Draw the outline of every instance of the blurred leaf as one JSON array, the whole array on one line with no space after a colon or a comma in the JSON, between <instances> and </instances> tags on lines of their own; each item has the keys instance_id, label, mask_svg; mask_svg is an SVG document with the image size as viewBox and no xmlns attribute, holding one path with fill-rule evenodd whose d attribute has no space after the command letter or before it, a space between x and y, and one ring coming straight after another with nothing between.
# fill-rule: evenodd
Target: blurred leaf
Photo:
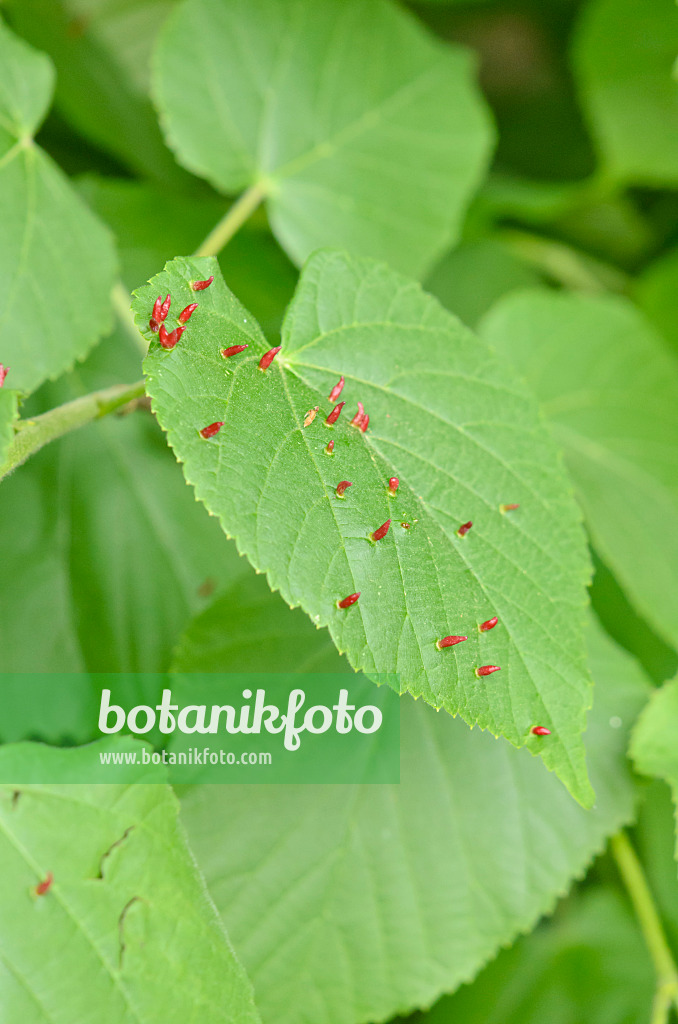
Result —
<instances>
[{"instance_id":1,"label":"blurred leaf","mask_svg":"<svg viewBox=\"0 0 678 1024\"><path fill-rule=\"evenodd\" d=\"M671 347L674 355L678 355L678 250L674 250L649 266L636 282L634 297L648 317Z\"/></svg>"},{"instance_id":2,"label":"blurred leaf","mask_svg":"<svg viewBox=\"0 0 678 1024\"><path fill-rule=\"evenodd\" d=\"M639 772L646 775L661 778L671 786L674 804L678 805L678 677L652 694L635 727L631 739L630 754ZM678 860L678 808L677 806L676 829L676 857Z\"/></svg>"},{"instance_id":3,"label":"blurred leaf","mask_svg":"<svg viewBox=\"0 0 678 1024\"><path fill-rule=\"evenodd\" d=\"M539 754L583 803L592 801L581 738L590 697L582 632L588 562L580 519L548 433L528 393L482 343L413 282L379 264L323 250L309 260L283 326L283 351L265 375L256 365L270 343L220 278L198 295L199 305L177 347L167 353L147 327L155 296L171 294L175 311L197 298L190 283L219 273L215 259L176 260L134 295L136 322L152 345L144 365L154 410L200 499L290 606L301 605L316 625L328 625L335 643L355 668L378 674L397 673L402 688ZM341 400L362 400L372 419L367 434L349 425L347 410L330 431L323 422L333 405L325 398L342 373L348 380ZM468 636L468 642L441 652L436 640L449 634ZM501 674L479 682L474 669L487 664L501 666ZM220 351L233 343L250 345L247 352L225 360ZM355 608L339 609L336 601L359 590L362 596ZM534 723L550 727L553 733L547 745L530 732ZM388 520L394 522L388 536L374 545L370 534ZM224 428L208 443L199 430L220 421ZM345 500L336 499L335 488L342 477L353 485ZM477 624L497 615L501 625L483 634ZM388 479L400 477L397 498L388 497ZM323 406L309 427L302 426L308 410ZM501 514L504 501L522 503L511 515ZM470 518L475 524L466 538L456 532ZM332 458L323 450L331 437L336 445Z\"/></svg>"},{"instance_id":4,"label":"blurred leaf","mask_svg":"<svg viewBox=\"0 0 678 1024\"><path fill-rule=\"evenodd\" d=\"M9 388L0 386L0 467L4 463L5 455L10 444L14 437L14 432L13 425L18 415L18 394Z\"/></svg>"},{"instance_id":5,"label":"blurred leaf","mask_svg":"<svg viewBox=\"0 0 678 1024\"><path fill-rule=\"evenodd\" d=\"M188 618L203 607L210 592L230 581L238 563L234 548L194 499L152 418L143 411L123 417L109 417L48 447L3 483L0 535L0 647L4 671L159 671L167 667L172 647ZM124 359L124 339L115 335L99 348L79 372L41 396L46 408L97 388L119 375L128 380L139 371L136 353Z\"/></svg>"},{"instance_id":6,"label":"blurred leaf","mask_svg":"<svg viewBox=\"0 0 678 1024\"><path fill-rule=\"evenodd\" d=\"M549 911L612 833L633 816L634 788L625 758L628 730L649 690L639 667L592 623L587 636L597 696L586 736L597 808L585 812L527 754L405 696L401 701L401 782L399 786L201 786L186 794L181 815L212 894L252 978L264 1022L287 1024L308 1021L337 1024L384 1019L426 1004L472 977L497 950ZM221 647L232 671L268 671L295 667L289 646L282 649L282 665L270 653L287 616L300 664L326 664L326 634L302 629L276 595L268 595L271 636L267 634L263 589L260 597L243 606L241 587L221 597L216 614L188 633L192 643L183 647L180 666L186 671L212 664L212 653ZM249 620L258 645L242 642Z\"/></svg>"},{"instance_id":7,"label":"blurred leaf","mask_svg":"<svg viewBox=\"0 0 678 1024\"><path fill-rule=\"evenodd\" d=\"M657 186L678 184L678 83L671 73L678 50L678 11L674 0L591 0L584 8L574 48L573 59L583 104L599 149L603 173L615 182Z\"/></svg>"},{"instance_id":8,"label":"blurred leaf","mask_svg":"<svg viewBox=\"0 0 678 1024\"><path fill-rule=\"evenodd\" d=\"M12 367L12 385L19 391L30 392L46 379L55 377L83 357L109 327L111 319L109 297L116 262L109 234L77 196L63 174L31 139L49 105L53 82L51 61L16 37L0 21L0 218L3 228L0 250L0 361Z\"/></svg>"},{"instance_id":9,"label":"blurred leaf","mask_svg":"<svg viewBox=\"0 0 678 1024\"><path fill-rule=\"evenodd\" d=\"M485 238L462 245L446 256L434 269L424 286L466 324L473 327L497 300L510 291L540 284L544 279L499 241L491 238Z\"/></svg>"},{"instance_id":10,"label":"blurred leaf","mask_svg":"<svg viewBox=\"0 0 678 1024\"><path fill-rule=\"evenodd\" d=\"M457 238L463 212L486 167L492 136L488 114L472 78L472 61L466 52L443 44L427 34L412 17L384 0L323 0L301 5L290 0L183 0L164 27L155 57L155 92L168 142L184 165L228 194L256 184L266 198L273 231L289 255L299 264L319 246L333 245L385 260L408 273L422 275Z\"/></svg>"},{"instance_id":11,"label":"blurred leaf","mask_svg":"<svg viewBox=\"0 0 678 1024\"><path fill-rule=\"evenodd\" d=\"M617 578L638 613L672 646L678 645L678 589L675 584L678 568L678 366L640 312L629 301L611 296L589 297L534 291L502 299L485 320L481 334L520 369L542 403L563 448L595 548Z\"/></svg>"},{"instance_id":12,"label":"blurred leaf","mask_svg":"<svg viewBox=\"0 0 678 1024\"><path fill-rule=\"evenodd\" d=\"M176 649L171 672L215 672L232 671L235 664L265 664L270 671L323 672L338 672L344 666L346 671L351 671L347 663L339 661L336 649L325 629L320 632L300 610L290 610L283 600L273 595L264 576L248 572L243 565L243 577L190 622Z\"/></svg>"},{"instance_id":13,"label":"blurred leaf","mask_svg":"<svg viewBox=\"0 0 678 1024\"><path fill-rule=\"evenodd\" d=\"M255 1024L258 1018L248 980L235 956L196 867L177 818L177 802L167 785L140 783L158 772L138 767L136 785L0 785L0 870L3 880L0 908L0 1014L5 1022L71 1021L80 1024L183 1024L190 1019L206 1024ZM60 750L34 745L0 747L3 778L14 763L23 759L44 778L57 761L74 763L90 754L84 750ZM47 893L37 896L34 888L52 874L53 882ZM120 739L106 739L106 750L121 744Z\"/></svg>"},{"instance_id":14,"label":"blurred leaf","mask_svg":"<svg viewBox=\"0 0 678 1024\"><path fill-rule=\"evenodd\" d=\"M584 894L566 905L553 923L548 923L500 955L470 986L466 986L450 997L445 997L428 1013L415 1016L410 1024L579 1024L636 1024L648 1019L655 988L653 967L632 913L623 897L612 889L606 888Z\"/></svg>"},{"instance_id":15,"label":"blurred leaf","mask_svg":"<svg viewBox=\"0 0 678 1024\"><path fill-rule=\"evenodd\" d=\"M595 571L590 593L593 608L607 633L638 660L653 681L658 685L678 672L678 652L658 637L645 620L639 617L629 603L613 574L593 552L594 567Z\"/></svg>"},{"instance_id":16,"label":"blurred leaf","mask_svg":"<svg viewBox=\"0 0 678 1024\"><path fill-rule=\"evenodd\" d=\"M116 234L125 283L131 288L148 278L161 266L178 254L194 251L224 213L224 202L214 198L197 198L159 188L147 183L106 179L89 176L79 181L79 189L89 204ZM292 296L299 274L264 226L250 222L233 238L218 258L224 277L257 319L268 337L279 333L284 311Z\"/></svg>"},{"instance_id":17,"label":"blurred leaf","mask_svg":"<svg viewBox=\"0 0 678 1024\"><path fill-rule=\"evenodd\" d=\"M669 942L674 949L678 944L678 889L674 851L676 843L674 817L675 813L669 786L657 779L647 786L640 808L637 826L634 831L634 841L639 853L653 894L656 898L662 921L666 929Z\"/></svg>"},{"instance_id":18,"label":"blurred leaf","mask_svg":"<svg viewBox=\"0 0 678 1024\"><path fill-rule=\"evenodd\" d=\"M20 34L52 57L57 69L55 105L77 131L133 169L155 178L178 183L188 180L166 148L148 95L150 54L159 28L174 4L171 0L51 0L4 0L13 24Z\"/></svg>"}]
</instances>

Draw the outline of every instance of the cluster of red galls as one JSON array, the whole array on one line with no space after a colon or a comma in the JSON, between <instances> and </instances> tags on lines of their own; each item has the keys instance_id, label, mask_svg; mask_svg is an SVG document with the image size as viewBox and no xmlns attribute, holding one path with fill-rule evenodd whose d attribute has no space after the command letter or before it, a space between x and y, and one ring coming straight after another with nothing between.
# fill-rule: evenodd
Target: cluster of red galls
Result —
<instances>
[{"instance_id":1,"label":"cluster of red galls","mask_svg":"<svg viewBox=\"0 0 678 1024\"><path fill-rule=\"evenodd\" d=\"M198 303L191 303L179 314L177 327L171 332L167 332L164 323L171 305L171 298L169 293L164 300L158 295L149 324L151 330L158 333L160 344L166 349L174 348L184 331L186 324L197 307ZM349 423L365 434L369 425L369 416L365 411L362 403L358 401L358 410ZM451 635L436 641L436 647L439 651L468 640L466 636ZM259 370L266 371L283 346L276 346L265 353L259 361ZM369 535L372 541L377 542L385 538L393 521L389 519ZM217 421L201 429L199 433L205 440L215 436L223 426L223 422ZM356 604L361 596L359 591L337 601L337 609L347 609ZM326 425L333 426L339 417L346 402L342 401L335 405L325 420ZM486 677L500 670L500 665L483 665L474 670L478 678ZM230 346L220 352L224 358L230 358L246 350L248 344ZM329 401L337 402L345 383L343 374L328 396ZM480 632L487 632L497 625L499 619L495 616L480 624L478 628ZM336 485L335 493L338 498L344 498L346 490L353 485L345 480ZM206 280L192 283L193 291L200 291L210 286L214 280L213 276ZM394 477L389 479L388 493L395 497L399 484L399 479ZM473 523L469 521L460 526L456 532L461 539L471 530ZM535 726L530 730L534 735L542 736L550 735L550 730L542 726ZM317 406L306 414L304 426L310 425L318 411ZM503 513L517 509L519 504L502 504L499 510ZM331 456L334 450L334 441L330 440L324 450ZM0 363L0 387L6 373ZM410 523L402 523L403 528L409 528Z\"/></svg>"}]
</instances>

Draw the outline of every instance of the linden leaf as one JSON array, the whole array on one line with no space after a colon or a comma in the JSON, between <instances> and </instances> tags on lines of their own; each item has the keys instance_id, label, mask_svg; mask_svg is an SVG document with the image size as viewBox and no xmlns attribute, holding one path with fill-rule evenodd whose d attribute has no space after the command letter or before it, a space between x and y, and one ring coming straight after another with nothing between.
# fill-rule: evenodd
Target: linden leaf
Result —
<instances>
[{"instance_id":1,"label":"linden leaf","mask_svg":"<svg viewBox=\"0 0 678 1024\"><path fill-rule=\"evenodd\" d=\"M591 802L581 737L591 696L581 629L589 566L579 515L552 442L529 393L487 347L416 284L380 264L325 250L309 260L282 328L282 350L265 373L257 365L269 346L255 321L227 289L214 259L176 259L134 296L136 321L152 345L144 366L154 409L196 494L290 605L301 605L317 625L327 625L336 645L358 670L400 676L401 688L540 755L582 802ZM183 306L199 303L179 342L170 352L162 348L148 326L155 298L171 293L170 330ZM327 396L342 374L347 381L340 397L349 404L331 430L324 422L332 407ZM348 423L360 400L371 418L366 434ZM469 639L442 651L436 642L452 634ZM362 597L350 608L338 608L337 601L359 591ZM370 535L390 519L390 532L375 544ZM478 679L476 668L499 665L501 671ZM196 293L191 283L213 276L214 284ZM341 479L353 483L342 500L334 491ZM225 359L221 350L247 344L245 352ZM478 625L498 615L498 627L482 633ZM401 479L395 498L387 492L390 477ZM549 727L549 738L532 735L532 726ZM471 519L474 525L463 538L456 531ZM521 505L503 515L502 503Z\"/></svg>"},{"instance_id":2,"label":"linden leaf","mask_svg":"<svg viewBox=\"0 0 678 1024\"><path fill-rule=\"evenodd\" d=\"M482 335L497 350L513 360L541 400L563 450L596 550L618 579L634 607L670 645L678 645L678 590L675 584L678 567L678 364L640 312L626 298L559 294L546 290L519 293L501 300L483 321Z\"/></svg>"},{"instance_id":3,"label":"linden leaf","mask_svg":"<svg viewBox=\"0 0 678 1024\"><path fill-rule=\"evenodd\" d=\"M46 379L56 377L84 355L111 325L110 292L114 277L115 257L110 234L77 196L63 173L32 139L49 107L54 77L50 60L13 35L0 21L0 219L4 225L0 250L0 361L12 367L12 385L21 392L30 392Z\"/></svg>"},{"instance_id":4,"label":"linden leaf","mask_svg":"<svg viewBox=\"0 0 678 1024\"><path fill-rule=\"evenodd\" d=\"M0 871L3 881L0 897L0 1002L4 1022L77 1021L81 1024L183 1024L190 1019L206 1024L255 1024L259 1020L246 974L236 958L199 874L177 817L177 801L156 768L130 768L130 785L51 784L45 781L57 773L62 777L92 756L92 748L59 749L24 743L0 747L0 777L35 778L35 783L0 784ZM105 750L130 750L130 738L106 738ZM35 893L41 882L49 886L40 896Z\"/></svg>"},{"instance_id":5,"label":"linden leaf","mask_svg":"<svg viewBox=\"0 0 678 1024\"><path fill-rule=\"evenodd\" d=\"M405 1014L470 980L488 959L547 912L604 845L605 838L633 819L637 791L626 756L629 729L650 689L637 662L615 645L592 618L586 633L590 665L597 687L586 738L597 808L586 812L529 756L405 696L401 702L401 783L395 786L201 786L186 793L181 815L213 896L253 982L265 1024L300 1024L311 1020L334 1024L389 1020L395 1013ZM253 576L227 591L187 629L174 667L179 671L340 671L345 661L330 653L327 636L269 592L263 579Z\"/></svg>"},{"instance_id":6,"label":"linden leaf","mask_svg":"<svg viewBox=\"0 0 678 1024\"><path fill-rule=\"evenodd\" d=\"M271 227L288 254L300 263L319 246L333 245L386 260L399 269L420 277L458 237L463 213L486 167L493 136L488 113L472 78L472 59L467 52L435 40L409 15L383 0L184 0L163 27L155 57L155 94L168 142L183 165L228 194L256 184L266 198Z\"/></svg>"}]
</instances>

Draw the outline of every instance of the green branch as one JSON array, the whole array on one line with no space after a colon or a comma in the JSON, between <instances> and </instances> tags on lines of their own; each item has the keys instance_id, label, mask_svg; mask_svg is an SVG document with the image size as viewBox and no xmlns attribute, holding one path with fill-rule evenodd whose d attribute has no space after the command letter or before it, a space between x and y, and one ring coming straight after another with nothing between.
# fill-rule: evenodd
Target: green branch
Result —
<instances>
[{"instance_id":1,"label":"green branch","mask_svg":"<svg viewBox=\"0 0 678 1024\"><path fill-rule=\"evenodd\" d=\"M86 424L118 410L145 395L145 380L140 380L132 384L118 385L96 392L91 393L53 409L37 417L19 421L16 434L10 446L5 463L0 468L0 481L46 444Z\"/></svg>"},{"instance_id":2,"label":"green branch","mask_svg":"<svg viewBox=\"0 0 678 1024\"><path fill-rule=\"evenodd\" d=\"M667 1024L671 1007L678 1009L678 971L641 863L626 834L622 831L611 839L611 851L631 900L655 969L656 979L656 991L651 1020L651 1024Z\"/></svg>"}]
</instances>

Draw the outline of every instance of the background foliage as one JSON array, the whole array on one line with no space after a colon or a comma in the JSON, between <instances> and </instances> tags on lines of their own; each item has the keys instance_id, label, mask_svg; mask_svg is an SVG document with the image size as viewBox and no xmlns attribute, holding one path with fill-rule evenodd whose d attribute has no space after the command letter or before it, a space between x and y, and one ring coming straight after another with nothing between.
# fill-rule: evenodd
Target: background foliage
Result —
<instances>
[{"instance_id":1,"label":"background foliage","mask_svg":"<svg viewBox=\"0 0 678 1024\"><path fill-rule=\"evenodd\" d=\"M175 796L159 776L120 786L0 786L0 1016L11 1023L169 1021L361 1024L412 1013L417 1024L530 1021L664 1023L678 1010L676 846L678 703L678 316L678 8L669 0L127 0L4 0L0 7L0 364L10 369L0 395L0 669L7 671L359 670L400 673L404 738L400 787L192 787ZM215 274L177 349L162 351L147 322L157 292L176 297L169 323L192 297L189 281ZM27 742L0 747L0 761L30 773L53 759L72 765L84 752ZM332 432L325 428L329 389L343 373L347 406ZM367 434L347 425L360 400L371 414ZM434 644L445 633L467 633L469 641L443 653ZM219 350L244 338L250 347L236 364ZM335 600L361 589L351 616L338 614ZM264 377L256 361L276 344L283 348ZM479 684L473 668L493 661L502 670ZM226 426L207 444L197 430L216 419ZM368 534L391 516L391 532L375 546ZM332 489L346 475L354 487L342 504ZM501 623L485 636L475 627L495 612ZM546 744L529 732L536 723L552 728ZM385 492L389 476L401 478L397 500Z\"/></svg>"}]
</instances>

